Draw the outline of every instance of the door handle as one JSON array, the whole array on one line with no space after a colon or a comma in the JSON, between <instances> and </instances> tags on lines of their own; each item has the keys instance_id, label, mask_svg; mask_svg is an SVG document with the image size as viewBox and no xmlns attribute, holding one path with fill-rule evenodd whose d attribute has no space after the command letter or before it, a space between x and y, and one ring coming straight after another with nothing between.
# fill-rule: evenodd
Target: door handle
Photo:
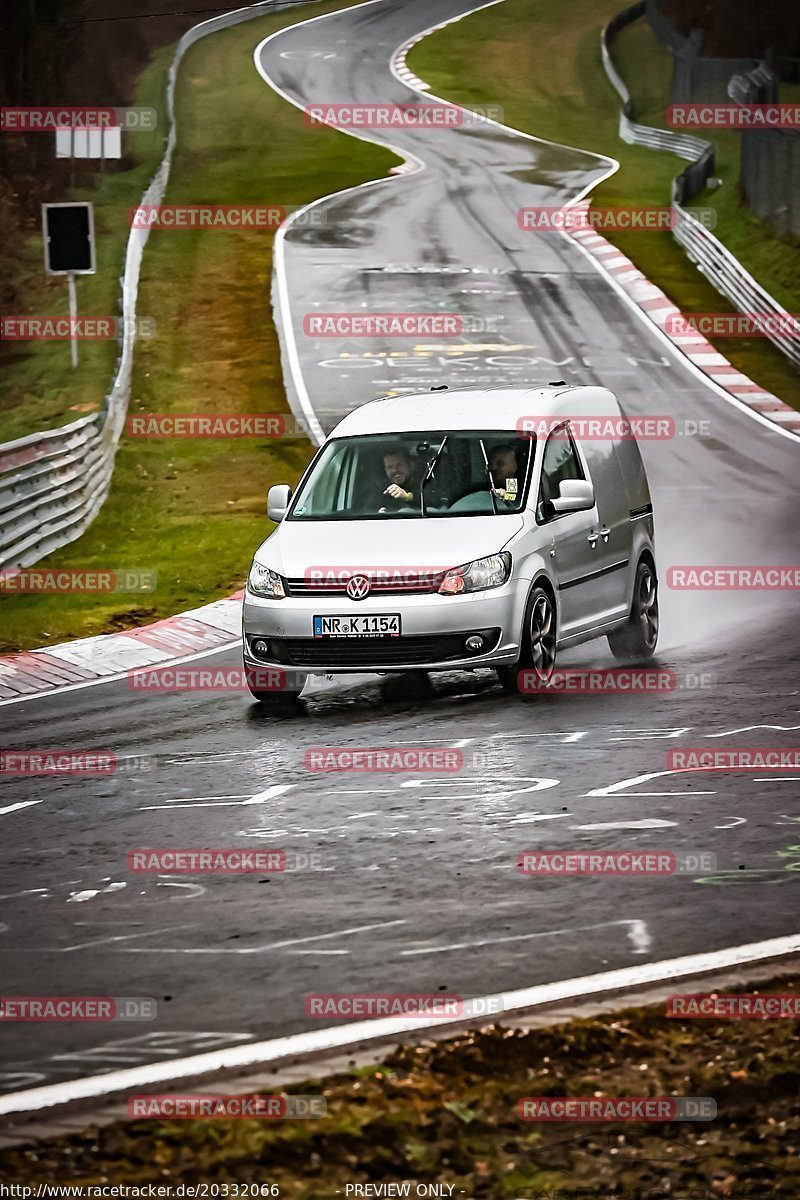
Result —
<instances>
[{"instance_id":1,"label":"door handle","mask_svg":"<svg viewBox=\"0 0 800 1200\"><path fill-rule=\"evenodd\" d=\"M594 531L588 535L587 539L593 549L596 547L596 544L599 539L600 534Z\"/></svg>"},{"instance_id":2,"label":"door handle","mask_svg":"<svg viewBox=\"0 0 800 1200\"><path fill-rule=\"evenodd\" d=\"M607 543L609 539L611 531L610 527L604 526L600 531L600 535L602 536L604 543Z\"/></svg>"}]
</instances>

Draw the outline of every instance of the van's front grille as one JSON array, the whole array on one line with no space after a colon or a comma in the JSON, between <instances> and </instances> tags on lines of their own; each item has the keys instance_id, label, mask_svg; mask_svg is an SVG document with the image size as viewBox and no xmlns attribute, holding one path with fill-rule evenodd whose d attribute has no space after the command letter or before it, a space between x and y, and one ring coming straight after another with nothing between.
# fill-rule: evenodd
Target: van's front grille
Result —
<instances>
[{"instance_id":1,"label":"van's front grille","mask_svg":"<svg viewBox=\"0 0 800 1200\"><path fill-rule=\"evenodd\" d=\"M465 645L465 639L471 635L469 631L462 633L426 636L414 636L386 639L269 639L271 661L282 665L325 668L330 667L363 667L367 670L385 666L411 666L428 662L441 662L469 658L470 654ZM484 638L484 647L476 659L490 652L496 647L500 637L500 629L477 630Z\"/></svg>"},{"instance_id":2,"label":"van's front grille","mask_svg":"<svg viewBox=\"0 0 800 1200\"><path fill-rule=\"evenodd\" d=\"M334 578L315 579L310 577L286 579L289 596L343 596L347 594L347 583L352 576L363 575L370 580L370 595L415 594L431 594L437 591L445 574L444 570L428 573L387 570L358 571L337 573Z\"/></svg>"}]
</instances>

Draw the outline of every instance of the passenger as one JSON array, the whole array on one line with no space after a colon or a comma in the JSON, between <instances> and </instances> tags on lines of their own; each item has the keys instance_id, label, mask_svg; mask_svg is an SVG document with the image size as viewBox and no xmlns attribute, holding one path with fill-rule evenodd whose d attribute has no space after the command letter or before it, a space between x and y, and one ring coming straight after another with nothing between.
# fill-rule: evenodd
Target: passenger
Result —
<instances>
[{"instance_id":1,"label":"passenger","mask_svg":"<svg viewBox=\"0 0 800 1200\"><path fill-rule=\"evenodd\" d=\"M381 495L382 506L378 512L392 512L419 502L419 483L415 476L413 463L410 454L403 446L394 446L385 451L383 457L383 467L389 483Z\"/></svg>"},{"instance_id":2,"label":"passenger","mask_svg":"<svg viewBox=\"0 0 800 1200\"><path fill-rule=\"evenodd\" d=\"M488 450L487 457L494 490L496 496L511 503L516 502L519 490L518 467L517 453L513 445L506 443L493 446Z\"/></svg>"}]
</instances>

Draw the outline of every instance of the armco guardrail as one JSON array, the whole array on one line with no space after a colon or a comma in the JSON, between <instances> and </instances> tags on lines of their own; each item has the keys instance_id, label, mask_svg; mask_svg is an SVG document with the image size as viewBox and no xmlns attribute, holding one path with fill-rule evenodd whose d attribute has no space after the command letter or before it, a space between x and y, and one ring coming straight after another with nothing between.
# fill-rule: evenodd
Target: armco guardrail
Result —
<instances>
[{"instance_id":1,"label":"armco guardrail","mask_svg":"<svg viewBox=\"0 0 800 1200\"><path fill-rule=\"evenodd\" d=\"M647 6L643 0L614 16L601 34L601 53L606 74L622 100L619 128L620 138L626 142L668 152L690 161L690 165L673 180L671 202L674 217L673 234L690 259L709 280L739 311L764 313L778 319L778 329L791 329L789 333L767 331L767 337L795 364L800 366L800 328L789 313L749 274L735 256L702 224L683 205L703 188L714 173L714 150L710 143L698 137L637 124L634 120L632 99L625 83L615 66L610 51L610 44L621 29L644 15Z\"/></svg>"},{"instance_id":2,"label":"armco guardrail","mask_svg":"<svg viewBox=\"0 0 800 1200\"><path fill-rule=\"evenodd\" d=\"M124 425L130 391L138 285L142 258L150 230L132 228L127 242L121 296L124 334L112 386L101 411L64 426L0 445L0 568L8 569L29 566L47 554L79 537L94 519L109 494L116 452ZM157 205L163 200L176 142L174 99L178 68L188 48L207 35L274 11L296 6L304 0L264 0L204 21L188 30L179 41L169 71L167 94L168 135L162 162L141 200L141 205Z\"/></svg>"},{"instance_id":3,"label":"armco guardrail","mask_svg":"<svg viewBox=\"0 0 800 1200\"><path fill-rule=\"evenodd\" d=\"M60 429L32 435L7 444L0 451L0 565L7 567L28 565L77 536L93 518L107 494L113 467L114 447L110 446L111 422L93 414Z\"/></svg>"},{"instance_id":4,"label":"armco guardrail","mask_svg":"<svg viewBox=\"0 0 800 1200\"><path fill-rule=\"evenodd\" d=\"M767 331L766 335L795 365L800 367L800 323L770 295L713 234L686 210L673 202L675 217L673 233L690 258L721 294L725 296L740 312L766 314L776 319L774 327L791 332L785 333Z\"/></svg>"},{"instance_id":5,"label":"armco guardrail","mask_svg":"<svg viewBox=\"0 0 800 1200\"><path fill-rule=\"evenodd\" d=\"M709 157L709 175L714 172L713 147L703 139L690 135L638 124L633 119L633 105L632 98L625 82L614 64L610 50L611 42L623 28L641 18L646 10L645 0L639 2L617 14L601 32L601 53L606 74L623 102L619 125L619 133L622 140L629 144L635 144L666 151L693 162L699 161L705 156Z\"/></svg>"}]
</instances>

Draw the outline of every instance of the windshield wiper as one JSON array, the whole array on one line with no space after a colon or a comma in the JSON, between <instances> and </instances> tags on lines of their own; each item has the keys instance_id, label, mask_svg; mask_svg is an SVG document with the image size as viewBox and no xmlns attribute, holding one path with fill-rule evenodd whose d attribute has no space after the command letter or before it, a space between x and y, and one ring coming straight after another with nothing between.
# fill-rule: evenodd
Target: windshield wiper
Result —
<instances>
[{"instance_id":1,"label":"windshield wiper","mask_svg":"<svg viewBox=\"0 0 800 1200\"><path fill-rule=\"evenodd\" d=\"M450 435L446 434L433 459L428 463L426 475L421 484L420 491L421 513L421 518L426 515L424 494L426 485L433 477L437 465L447 443L449 436Z\"/></svg>"},{"instance_id":2,"label":"windshield wiper","mask_svg":"<svg viewBox=\"0 0 800 1200\"><path fill-rule=\"evenodd\" d=\"M489 484L489 488L494 514L497 515L499 511L491 471L485 449L483 439L479 439L479 443L484 461L487 476Z\"/></svg>"}]
</instances>

